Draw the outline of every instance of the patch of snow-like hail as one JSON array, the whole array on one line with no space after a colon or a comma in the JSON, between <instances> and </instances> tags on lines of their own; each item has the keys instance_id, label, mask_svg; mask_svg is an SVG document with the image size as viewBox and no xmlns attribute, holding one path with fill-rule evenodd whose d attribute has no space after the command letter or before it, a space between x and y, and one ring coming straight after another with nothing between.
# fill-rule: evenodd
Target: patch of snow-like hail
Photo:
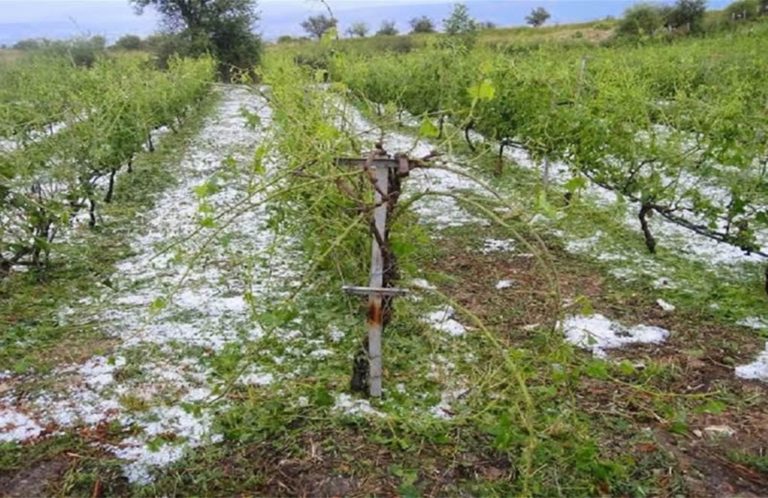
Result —
<instances>
[{"instance_id":1,"label":"patch of snow-like hail","mask_svg":"<svg viewBox=\"0 0 768 498\"><path fill-rule=\"evenodd\" d=\"M615 322L600 314L588 316L572 316L566 319L562 325L567 341L576 346L592 351L595 356L603 358L607 356L606 350L617 348L632 344L645 343L659 344L665 341L669 335L669 331L659 327L643 325L628 327Z\"/></svg>"},{"instance_id":2,"label":"patch of snow-like hail","mask_svg":"<svg viewBox=\"0 0 768 498\"><path fill-rule=\"evenodd\" d=\"M768 382L768 342L764 351L760 353L757 359L753 362L749 364L738 366L736 367L735 372L736 376L745 379L758 380Z\"/></svg>"},{"instance_id":3,"label":"patch of snow-like hail","mask_svg":"<svg viewBox=\"0 0 768 498\"><path fill-rule=\"evenodd\" d=\"M663 246L674 248L676 253L709 264L734 266L742 263L759 262L764 258L755 254L748 254L737 247L711 239L669 221L661 216L652 216L648 221L652 232ZM612 191L590 182L583 194L603 207L622 208L625 226L634 231L639 230L638 212L640 207L634 202L619 202L618 196ZM675 182L680 192L690 189L694 189L704 194L707 198L714 199L724 206L730 201L728 191L705 178L696 177L683 171ZM527 151L514 147L505 149L505 156L524 168L534 170L544 170L543 166L535 161ZM551 181L562 186L572 178L572 169L565 162L550 162L546 170ZM578 253L605 254L605 248L595 249L596 238L567 242L567 250ZM765 231L757 234L759 242L764 245L768 243ZM485 141L484 137L476 134L473 139ZM639 273L643 275L654 272L643 269ZM636 260L637 255L628 255L627 259ZM615 255L615 260L626 255ZM564 238L569 234L561 233ZM702 220L692 220L698 223Z\"/></svg>"},{"instance_id":4,"label":"patch of snow-like hail","mask_svg":"<svg viewBox=\"0 0 768 498\"><path fill-rule=\"evenodd\" d=\"M676 306L662 299L657 299L657 303L662 310L666 312L672 312L676 310Z\"/></svg>"},{"instance_id":5,"label":"patch of snow-like hail","mask_svg":"<svg viewBox=\"0 0 768 498\"><path fill-rule=\"evenodd\" d=\"M82 365L63 368L55 373L66 385L22 400L24 416L19 410L0 411L0 440L22 441L40 434L40 427L90 425L111 421L133 429L131 437L108 447L125 462L126 476L133 482L148 483L154 468L179 460L188 449L218 439L211 432L214 408L206 405L190 406L212 398L211 371L200 362L200 351L217 351L230 344L258 338L263 334L250 319L251 308L273 301L286 294L295 273L291 268L295 254L290 248L292 241L280 240L281 251L272 250L278 242L275 233L270 229L265 205L253 207L226 226L227 217L218 220L220 232L213 238L214 230L202 230L198 187L203 184L216 184L204 201L215 214L226 213L248 198L249 178L243 173L256 146L264 141L271 116L265 101L242 86L221 86L221 101L215 114L207 119L198 137L192 140L178 167L179 184L160 195L145 220L142 231L131 244L135 255L119 264L113 282L115 290L104 290L99 301L91 303L107 331L122 341L112 358L94 358ZM273 380L262 372L254 372L242 381L263 386ZM261 129L249 128L243 109L261 116ZM246 280L255 300L244 300ZM239 173L220 178L228 169L240 167ZM158 445L164 435L173 435L172 440ZM0 407L17 398L6 395ZM259 258L251 264L242 263L247 257ZM15 423L3 425L3 417Z\"/></svg>"},{"instance_id":6,"label":"patch of snow-like hail","mask_svg":"<svg viewBox=\"0 0 768 498\"><path fill-rule=\"evenodd\" d=\"M501 280L496 284L495 288L498 290L502 290L506 289L511 288L515 285L515 281L513 280Z\"/></svg>"},{"instance_id":7,"label":"patch of snow-like hail","mask_svg":"<svg viewBox=\"0 0 768 498\"><path fill-rule=\"evenodd\" d=\"M423 290L436 290L436 287L425 279L417 278L410 280L409 284L413 287Z\"/></svg>"},{"instance_id":8,"label":"patch of snow-like hail","mask_svg":"<svg viewBox=\"0 0 768 498\"><path fill-rule=\"evenodd\" d=\"M459 322L452 318L456 311L451 307L446 305L430 313L422 319L424 323L439 331L443 332L455 337L462 336L466 333L466 327Z\"/></svg>"},{"instance_id":9,"label":"patch of snow-like hail","mask_svg":"<svg viewBox=\"0 0 768 498\"><path fill-rule=\"evenodd\" d=\"M765 318L752 316L745 318L737 322L737 326L738 325L750 328L757 330L768 330L768 322Z\"/></svg>"},{"instance_id":10,"label":"patch of snow-like hail","mask_svg":"<svg viewBox=\"0 0 768 498\"><path fill-rule=\"evenodd\" d=\"M269 372L264 372L257 369L252 369L244 373L238 377L238 383L242 385L265 386L272 384L274 380L274 375Z\"/></svg>"},{"instance_id":11,"label":"patch of snow-like hail","mask_svg":"<svg viewBox=\"0 0 768 498\"><path fill-rule=\"evenodd\" d=\"M4 408L0 406L0 442L16 442L34 438L40 435L44 430L35 420L16 410Z\"/></svg>"},{"instance_id":12,"label":"patch of snow-like hail","mask_svg":"<svg viewBox=\"0 0 768 498\"><path fill-rule=\"evenodd\" d=\"M383 417L385 415L371 406L368 400L356 399L345 393L339 393L335 399L334 410L353 416L360 416L371 415Z\"/></svg>"},{"instance_id":13,"label":"patch of snow-like hail","mask_svg":"<svg viewBox=\"0 0 768 498\"><path fill-rule=\"evenodd\" d=\"M337 327L332 327L329 333L330 339L335 343L341 342L345 337L346 333L342 330Z\"/></svg>"},{"instance_id":14,"label":"patch of snow-like hail","mask_svg":"<svg viewBox=\"0 0 768 498\"><path fill-rule=\"evenodd\" d=\"M79 372L84 380L87 386L93 389L102 389L114 381L114 375L115 371L124 366L126 362L125 357L119 357L112 359L104 357L96 357L91 359L79 368Z\"/></svg>"},{"instance_id":15,"label":"patch of snow-like hail","mask_svg":"<svg viewBox=\"0 0 768 498\"><path fill-rule=\"evenodd\" d=\"M507 240L487 239L483 241L483 248L479 251L484 254L489 254L499 252L514 252L516 248L515 240Z\"/></svg>"},{"instance_id":16,"label":"patch of snow-like hail","mask_svg":"<svg viewBox=\"0 0 768 498\"><path fill-rule=\"evenodd\" d=\"M429 410L429 413L436 418L447 420L453 419L454 411L453 406L456 402L458 400L467 393L468 389L453 389L441 393L441 398L440 402Z\"/></svg>"},{"instance_id":17,"label":"patch of snow-like hail","mask_svg":"<svg viewBox=\"0 0 768 498\"><path fill-rule=\"evenodd\" d=\"M462 167L455 158L444 156L439 160L433 161L433 167L415 169L404 183L404 191L407 198L421 197L414 203L413 208L423 222L434 226L439 229L475 224L487 225L488 221L473 215L460 206L454 195L458 196L463 192L471 192L477 196L483 194L476 182L454 171L448 171L446 168L462 172ZM397 132L386 132L382 138L375 126L366 119L358 110L348 103L337 101L331 104L342 113L337 123L341 129L359 136L371 144L381 141L384 148L391 156L402 153L416 159L428 156L434 149L427 141Z\"/></svg>"}]
</instances>

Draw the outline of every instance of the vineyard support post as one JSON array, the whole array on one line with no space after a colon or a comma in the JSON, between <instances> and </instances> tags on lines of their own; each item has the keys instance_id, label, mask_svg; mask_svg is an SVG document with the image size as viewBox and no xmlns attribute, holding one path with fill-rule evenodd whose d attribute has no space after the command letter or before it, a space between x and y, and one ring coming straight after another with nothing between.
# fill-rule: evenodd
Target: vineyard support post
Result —
<instances>
[{"instance_id":1,"label":"vineyard support post","mask_svg":"<svg viewBox=\"0 0 768 498\"><path fill-rule=\"evenodd\" d=\"M370 282L369 286L373 289L383 288L384 280L384 257L380 241L385 241L387 216L387 198L389 194L389 171L387 167L374 167L375 185L374 233L372 247ZM383 296L377 293L369 295L368 320L367 319L370 372L369 378L370 396L375 397L382 397L382 337L384 312L383 307Z\"/></svg>"},{"instance_id":2,"label":"vineyard support post","mask_svg":"<svg viewBox=\"0 0 768 498\"><path fill-rule=\"evenodd\" d=\"M387 271L383 244L388 244L387 229L387 218L390 200L390 175L392 171L402 175L408 175L409 164L406 158L394 159L374 158L370 160L342 159L338 161L343 163L363 166L371 179L375 190L372 231L371 266L368 287L356 287L346 286L342 289L349 294L368 296L367 335L369 371L368 376L369 396L378 398L382 396L382 374L383 370L382 351L382 339L385 312L384 308L385 298L405 294L404 290L392 288L385 288L385 272Z\"/></svg>"}]
</instances>

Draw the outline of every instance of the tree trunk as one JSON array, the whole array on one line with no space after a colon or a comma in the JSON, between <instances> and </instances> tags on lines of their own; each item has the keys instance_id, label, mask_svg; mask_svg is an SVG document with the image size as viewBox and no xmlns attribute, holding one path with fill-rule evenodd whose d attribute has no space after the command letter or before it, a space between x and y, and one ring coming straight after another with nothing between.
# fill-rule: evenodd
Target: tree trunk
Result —
<instances>
[{"instance_id":1,"label":"tree trunk","mask_svg":"<svg viewBox=\"0 0 768 498\"><path fill-rule=\"evenodd\" d=\"M507 145L506 141L502 140L499 146L499 152L497 160L496 176L499 177L503 174L504 157L504 151Z\"/></svg>"},{"instance_id":2,"label":"tree trunk","mask_svg":"<svg viewBox=\"0 0 768 498\"><path fill-rule=\"evenodd\" d=\"M89 227L93 229L96 225L96 213L95 215L96 207L96 201L90 197L89 202Z\"/></svg>"},{"instance_id":3,"label":"tree trunk","mask_svg":"<svg viewBox=\"0 0 768 498\"><path fill-rule=\"evenodd\" d=\"M464 129L465 139L471 151L474 153L476 152L476 148L471 139L470 135L470 131L471 131L474 124L474 122L470 122Z\"/></svg>"},{"instance_id":4,"label":"tree trunk","mask_svg":"<svg viewBox=\"0 0 768 498\"><path fill-rule=\"evenodd\" d=\"M369 390L369 373L368 344L367 337L361 347L357 352L353 361L353 367L350 385L351 391L361 393L367 395Z\"/></svg>"},{"instance_id":5,"label":"tree trunk","mask_svg":"<svg viewBox=\"0 0 768 498\"><path fill-rule=\"evenodd\" d=\"M115 179L115 177L117 170L113 168L110 172L109 179L108 190L105 197L104 202L107 203L111 203L113 198Z\"/></svg>"},{"instance_id":6,"label":"tree trunk","mask_svg":"<svg viewBox=\"0 0 768 498\"><path fill-rule=\"evenodd\" d=\"M647 216L652 212L652 208L649 204L644 204L641 209L639 214L639 218L641 223L642 230L645 238L645 242L648 249L650 253L655 254L656 252L656 241L652 234L647 220Z\"/></svg>"}]
</instances>

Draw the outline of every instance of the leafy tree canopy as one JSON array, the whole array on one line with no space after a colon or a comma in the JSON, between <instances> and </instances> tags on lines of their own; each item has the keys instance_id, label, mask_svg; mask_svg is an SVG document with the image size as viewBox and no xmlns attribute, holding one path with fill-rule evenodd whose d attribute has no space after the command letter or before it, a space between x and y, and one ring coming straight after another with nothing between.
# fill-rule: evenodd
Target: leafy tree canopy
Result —
<instances>
[{"instance_id":1,"label":"leafy tree canopy","mask_svg":"<svg viewBox=\"0 0 768 498\"><path fill-rule=\"evenodd\" d=\"M409 23L412 29L412 33L434 33L436 30L434 22L430 18L426 16L422 16L411 19Z\"/></svg>"},{"instance_id":2,"label":"leafy tree canopy","mask_svg":"<svg viewBox=\"0 0 768 498\"><path fill-rule=\"evenodd\" d=\"M376 33L377 36L396 36L399 32L394 21L384 20L379 29Z\"/></svg>"},{"instance_id":3,"label":"leafy tree canopy","mask_svg":"<svg viewBox=\"0 0 768 498\"><path fill-rule=\"evenodd\" d=\"M461 35L474 33L477 29L477 23L470 15L466 4L459 3L455 5L451 15L443 21L445 32L450 35Z\"/></svg>"},{"instance_id":4,"label":"leafy tree canopy","mask_svg":"<svg viewBox=\"0 0 768 498\"><path fill-rule=\"evenodd\" d=\"M544 24L551 16L547 10L542 7L538 7L533 9L531 13L526 17L526 22L533 27L538 27Z\"/></svg>"},{"instance_id":5,"label":"leafy tree canopy","mask_svg":"<svg viewBox=\"0 0 768 498\"><path fill-rule=\"evenodd\" d=\"M325 33L336 27L338 23L337 19L321 14L322 15L311 16L301 23L301 27L311 36L316 37L318 40L322 38Z\"/></svg>"},{"instance_id":6,"label":"leafy tree canopy","mask_svg":"<svg viewBox=\"0 0 768 498\"><path fill-rule=\"evenodd\" d=\"M259 61L262 46L260 37L253 32L259 17L256 0L130 0L140 14L148 7L152 7L161 15L163 23L168 30L180 38L174 45L184 55L200 55L209 51L218 59L220 72L227 81L238 70L250 71Z\"/></svg>"},{"instance_id":7,"label":"leafy tree canopy","mask_svg":"<svg viewBox=\"0 0 768 498\"><path fill-rule=\"evenodd\" d=\"M143 48L143 43L140 37L136 35L125 35L120 38L113 44L113 48L125 50L139 50Z\"/></svg>"},{"instance_id":8,"label":"leafy tree canopy","mask_svg":"<svg viewBox=\"0 0 768 498\"><path fill-rule=\"evenodd\" d=\"M622 36L651 36L664 26L665 18L663 10L659 5L650 3L639 3L627 9L617 28L617 33Z\"/></svg>"},{"instance_id":9,"label":"leafy tree canopy","mask_svg":"<svg viewBox=\"0 0 768 498\"><path fill-rule=\"evenodd\" d=\"M369 32L369 28L367 24L363 22L354 22L347 30L347 34L352 37L358 37L362 38L366 37Z\"/></svg>"}]
</instances>

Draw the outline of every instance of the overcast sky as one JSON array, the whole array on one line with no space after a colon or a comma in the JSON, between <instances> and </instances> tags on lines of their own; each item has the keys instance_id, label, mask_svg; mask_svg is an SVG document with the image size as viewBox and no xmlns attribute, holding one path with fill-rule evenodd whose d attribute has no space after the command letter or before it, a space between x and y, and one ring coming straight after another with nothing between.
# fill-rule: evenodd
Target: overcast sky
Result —
<instances>
[{"instance_id":1,"label":"overcast sky","mask_svg":"<svg viewBox=\"0 0 768 498\"><path fill-rule=\"evenodd\" d=\"M103 35L112 40L124 34L148 35L157 30L157 18L151 11L137 17L128 0L0 0L0 44L12 44L23 38L63 38L80 35ZM624 9L637 0L465 0L473 16L481 21L491 21L501 26L521 25L532 8L543 5L552 15L549 24L586 21L611 16L620 16ZM362 20L375 30L383 20L393 20L402 31L408 30L408 19L425 14L439 24L450 12L456 0L328 0L340 21L342 30L353 22ZM313 12L323 12L324 8L318 0L261 0L259 4L262 16L259 28L267 39L274 39L283 34L301 35L300 22ZM729 0L710 0L710 7L723 7Z\"/></svg>"}]
</instances>

